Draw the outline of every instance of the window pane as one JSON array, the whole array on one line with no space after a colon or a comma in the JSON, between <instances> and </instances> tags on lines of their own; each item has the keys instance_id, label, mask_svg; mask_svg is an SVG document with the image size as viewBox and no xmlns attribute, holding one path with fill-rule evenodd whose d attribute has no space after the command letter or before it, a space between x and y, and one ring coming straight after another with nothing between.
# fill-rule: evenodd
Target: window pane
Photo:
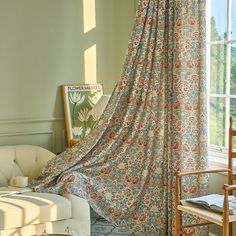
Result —
<instances>
[{"instance_id":1,"label":"window pane","mask_svg":"<svg viewBox=\"0 0 236 236\"><path fill-rule=\"evenodd\" d=\"M216 41L220 40L227 39L226 32L227 34L227 0L211 0L211 39L212 41Z\"/></svg>"},{"instance_id":2,"label":"window pane","mask_svg":"<svg viewBox=\"0 0 236 236\"><path fill-rule=\"evenodd\" d=\"M231 16L231 30L232 34L231 35L231 39L236 40L236 0L232 0Z\"/></svg>"},{"instance_id":3,"label":"window pane","mask_svg":"<svg viewBox=\"0 0 236 236\"><path fill-rule=\"evenodd\" d=\"M226 50L227 46L224 44L216 44L211 46L211 56L210 61L211 59L210 78L210 93L215 94L223 94L225 93L226 85L225 80L226 82Z\"/></svg>"},{"instance_id":4,"label":"window pane","mask_svg":"<svg viewBox=\"0 0 236 236\"><path fill-rule=\"evenodd\" d=\"M236 95L236 43L235 43L231 45L231 94L232 94Z\"/></svg>"},{"instance_id":5,"label":"window pane","mask_svg":"<svg viewBox=\"0 0 236 236\"><path fill-rule=\"evenodd\" d=\"M221 98L211 97L210 100L210 144L214 145L225 146L225 98Z\"/></svg>"}]
</instances>

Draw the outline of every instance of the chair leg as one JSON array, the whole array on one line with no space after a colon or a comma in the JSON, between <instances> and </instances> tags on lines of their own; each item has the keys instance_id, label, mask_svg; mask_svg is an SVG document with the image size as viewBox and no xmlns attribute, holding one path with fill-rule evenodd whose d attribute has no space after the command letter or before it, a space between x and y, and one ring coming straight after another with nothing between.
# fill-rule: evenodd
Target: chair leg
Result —
<instances>
[{"instance_id":1,"label":"chair leg","mask_svg":"<svg viewBox=\"0 0 236 236\"><path fill-rule=\"evenodd\" d=\"M229 236L232 236L232 228L233 224L231 223L229 223Z\"/></svg>"},{"instance_id":2,"label":"chair leg","mask_svg":"<svg viewBox=\"0 0 236 236\"><path fill-rule=\"evenodd\" d=\"M175 217L175 236L180 236L181 234L180 233L181 225L180 212L177 208L176 210Z\"/></svg>"},{"instance_id":3,"label":"chair leg","mask_svg":"<svg viewBox=\"0 0 236 236\"><path fill-rule=\"evenodd\" d=\"M224 223L223 226L223 236L230 236L229 232L230 230L229 231L230 228L229 223ZM231 234L231 236L232 236L232 235Z\"/></svg>"}]
</instances>

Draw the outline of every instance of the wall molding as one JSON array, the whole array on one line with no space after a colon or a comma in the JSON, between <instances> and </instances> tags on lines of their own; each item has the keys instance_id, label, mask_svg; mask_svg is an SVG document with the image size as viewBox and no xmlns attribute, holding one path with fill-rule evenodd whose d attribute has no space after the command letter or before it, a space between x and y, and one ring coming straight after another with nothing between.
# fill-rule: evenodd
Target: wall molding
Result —
<instances>
[{"instance_id":1,"label":"wall molding","mask_svg":"<svg viewBox=\"0 0 236 236\"><path fill-rule=\"evenodd\" d=\"M13 136L18 136L31 135L46 134L53 134L53 136L55 132L52 130L47 130L45 131L41 131L25 132L12 132L4 133L0 133L0 137Z\"/></svg>"},{"instance_id":2,"label":"wall molding","mask_svg":"<svg viewBox=\"0 0 236 236\"><path fill-rule=\"evenodd\" d=\"M4 133L0 133L0 138L9 137L19 136L23 136L40 135L45 135L45 134L50 136L51 138L51 150L54 151L55 151L55 131L53 130L46 130L42 131L44 130L40 131L24 132L12 132Z\"/></svg>"},{"instance_id":3,"label":"wall molding","mask_svg":"<svg viewBox=\"0 0 236 236\"><path fill-rule=\"evenodd\" d=\"M45 118L29 119L0 119L0 125L11 124L18 124L35 123L39 123L56 122L61 122L63 121L64 123L64 117L48 117L50 118Z\"/></svg>"},{"instance_id":4,"label":"wall molding","mask_svg":"<svg viewBox=\"0 0 236 236\"><path fill-rule=\"evenodd\" d=\"M58 117L44 117L24 119L23 118L11 119L0 119L0 145L11 143L16 144L27 143L43 145L46 148L56 153L61 152L65 149L66 144L65 143L65 136L64 132L65 126L65 122L64 117Z\"/></svg>"}]
</instances>

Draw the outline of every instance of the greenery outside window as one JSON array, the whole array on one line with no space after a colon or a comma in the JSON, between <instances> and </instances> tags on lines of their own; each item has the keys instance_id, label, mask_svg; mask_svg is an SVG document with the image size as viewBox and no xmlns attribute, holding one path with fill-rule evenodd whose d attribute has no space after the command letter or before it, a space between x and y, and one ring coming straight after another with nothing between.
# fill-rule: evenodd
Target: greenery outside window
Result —
<instances>
[{"instance_id":1,"label":"greenery outside window","mask_svg":"<svg viewBox=\"0 0 236 236\"><path fill-rule=\"evenodd\" d=\"M209 126L209 152L210 156L226 157L228 142L229 116L233 116L234 120L234 126L236 129L236 0L207 0L207 66L208 88L208 110L209 118L208 122ZM236 141L235 146L236 148Z\"/></svg>"}]
</instances>

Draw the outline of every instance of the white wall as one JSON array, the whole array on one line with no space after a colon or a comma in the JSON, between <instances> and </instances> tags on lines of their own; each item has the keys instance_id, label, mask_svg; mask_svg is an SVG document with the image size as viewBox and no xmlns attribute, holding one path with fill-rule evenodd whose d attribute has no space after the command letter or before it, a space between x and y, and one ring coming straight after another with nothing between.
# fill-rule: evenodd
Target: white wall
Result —
<instances>
[{"instance_id":1,"label":"white wall","mask_svg":"<svg viewBox=\"0 0 236 236\"><path fill-rule=\"evenodd\" d=\"M64 118L60 85L75 83L87 83L90 78L92 82L99 82L103 84L105 93L110 93L119 78L121 69L133 24L136 0L33 0L0 0L0 110L0 145L23 144L36 144L47 148L55 152L63 151L65 145L64 130ZM84 28L85 21L83 7L83 1L90 1L95 3L95 27L85 33ZM96 63L96 67L91 76L86 75L86 64L91 60L85 61L85 52L92 47L96 47L96 52L93 59Z\"/></svg>"}]
</instances>

